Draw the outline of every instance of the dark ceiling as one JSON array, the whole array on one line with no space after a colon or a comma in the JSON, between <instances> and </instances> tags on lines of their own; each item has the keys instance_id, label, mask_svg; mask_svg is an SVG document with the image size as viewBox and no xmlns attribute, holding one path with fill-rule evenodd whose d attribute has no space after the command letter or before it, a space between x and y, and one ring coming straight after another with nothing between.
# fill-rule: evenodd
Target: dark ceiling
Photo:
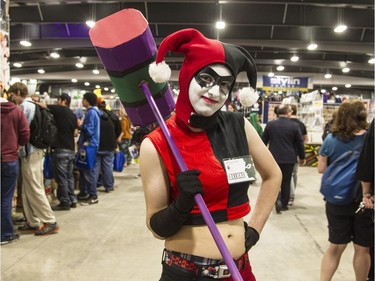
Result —
<instances>
[{"instance_id":1,"label":"dark ceiling","mask_svg":"<svg viewBox=\"0 0 375 281\"><path fill-rule=\"evenodd\" d=\"M303 0L297 1L271 0L249 1L240 0L214 1L170 1L166 0L136 1L87 1L51 0L37 1L15 0L10 2L10 24L11 76L16 77L37 79L42 83L69 83L72 78L78 79L77 86L83 86L83 82L88 81L92 84L111 85L106 73L99 60L88 36L88 28L84 22L89 19L98 20L124 8L134 8L140 10L149 22L150 28L157 44L170 33L185 28L196 28L209 38L217 38L225 42L244 46L252 55L256 62L259 75L266 75L272 69L276 75L307 76L312 78L314 85L321 87L336 86L343 89L346 83L352 84L352 89L374 91L374 65L367 62L374 56L374 0ZM179 69L182 57L175 54L169 54L167 61L175 71ZM349 27L344 33L335 33L333 29L339 21L343 22ZM218 34L214 23L221 17L226 23L226 28ZM33 46L24 48L18 42L27 37ZM319 47L314 51L308 51L306 47L313 40ZM48 55L53 51L58 51L61 57L55 60ZM80 61L84 63L84 68L78 70L74 64ZM290 57L295 54L299 56L299 62L291 62ZM276 66L282 64L286 69L282 72L276 71ZM340 70L346 65L352 70L347 74ZM22 68L14 68L13 62L22 62ZM99 76L91 73L94 68L101 69ZM323 78L327 71L333 75L331 79ZM37 69L42 67L46 74L38 74Z\"/></svg>"}]
</instances>

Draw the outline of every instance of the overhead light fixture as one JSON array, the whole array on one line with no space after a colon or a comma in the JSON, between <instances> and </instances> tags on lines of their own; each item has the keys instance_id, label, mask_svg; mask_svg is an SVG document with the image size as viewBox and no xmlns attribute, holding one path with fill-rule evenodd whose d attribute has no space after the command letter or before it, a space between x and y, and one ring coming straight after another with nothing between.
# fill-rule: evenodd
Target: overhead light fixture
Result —
<instances>
[{"instance_id":1,"label":"overhead light fixture","mask_svg":"<svg viewBox=\"0 0 375 281\"><path fill-rule=\"evenodd\" d=\"M12 66L19 68L23 67L22 66L22 64L17 62L16 62L12 64L14 65Z\"/></svg>"},{"instance_id":2,"label":"overhead light fixture","mask_svg":"<svg viewBox=\"0 0 375 281\"><path fill-rule=\"evenodd\" d=\"M114 93L115 91L114 87L112 90L111 88L111 92Z\"/></svg>"},{"instance_id":3,"label":"overhead light fixture","mask_svg":"<svg viewBox=\"0 0 375 281\"><path fill-rule=\"evenodd\" d=\"M104 91L108 91L110 89L108 87L104 87Z\"/></svg>"},{"instance_id":4,"label":"overhead light fixture","mask_svg":"<svg viewBox=\"0 0 375 281\"><path fill-rule=\"evenodd\" d=\"M89 86L91 84L89 82L85 82L84 84L85 86Z\"/></svg>"},{"instance_id":5,"label":"overhead light fixture","mask_svg":"<svg viewBox=\"0 0 375 281\"><path fill-rule=\"evenodd\" d=\"M20 44L23 46L28 47L32 46L32 43L26 40L22 40L21 42L20 40Z\"/></svg>"},{"instance_id":6,"label":"overhead light fixture","mask_svg":"<svg viewBox=\"0 0 375 281\"><path fill-rule=\"evenodd\" d=\"M350 68L346 67L345 66L342 70L343 73L348 73L350 70Z\"/></svg>"},{"instance_id":7,"label":"overhead light fixture","mask_svg":"<svg viewBox=\"0 0 375 281\"><path fill-rule=\"evenodd\" d=\"M60 58L60 55L56 52L52 52L51 54L50 52L50 57L55 58L55 59Z\"/></svg>"},{"instance_id":8,"label":"overhead light fixture","mask_svg":"<svg viewBox=\"0 0 375 281\"><path fill-rule=\"evenodd\" d=\"M326 89L322 89L319 91L323 94L326 93Z\"/></svg>"},{"instance_id":9,"label":"overhead light fixture","mask_svg":"<svg viewBox=\"0 0 375 281\"><path fill-rule=\"evenodd\" d=\"M74 65L78 68L82 68L85 66L81 63L79 62Z\"/></svg>"},{"instance_id":10,"label":"overhead light fixture","mask_svg":"<svg viewBox=\"0 0 375 281\"><path fill-rule=\"evenodd\" d=\"M217 21L215 26L216 26L217 29L224 29L226 25L227 24L223 21Z\"/></svg>"},{"instance_id":11,"label":"overhead light fixture","mask_svg":"<svg viewBox=\"0 0 375 281\"><path fill-rule=\"evenodd\" d=\"M283 71L284 70L284 66L280 65L277 67L278 72L279 71Z\"/></svg>"},{"instance_id":12,"label":"overhead light fixture","mask_svg":"<svg viewBox=\"0 0 375 281\"><path fill-rule=\"evenodd\" d=\"M77 83L78 80L73 78L72 80L71 78L71 82L76 83Z\"/></svg>"},{"instance_id":13,"label":"overhead light fixture","mask_svg":"<svg viewBox=\"0 0 375 281\"><path fill-rule=\"evenodd\" d=\"M37 69L38 73L43 74L45 73L45 70L43 69L38 69L38 71Z\"/></svg>"},{"instance_id":14,"label":"overhead light fixture","mask_svg":"<svg viewBox=\"0 0 375 281\"><path fill-rule=\"evenodd\" d=\"M314 50L319 46L315 43L310 43L307 48L309 50Z\"/></svg>"},{"instance_id":15,"label":"overhead light fixture","mask_svg":"<svg viewBox=\"0 0 375 281\"><path fill-rule=\"evenodd\" d=\"M334 32L339 33L340 33L344 32L347 28L347 26L343 24L341 24L337 25L334 29Z\"/></svg>"},{"instance_id":16,"label":"overhead light fixture","mask_svg":"<svg viewBox=\"0 0 375 281\"><path fill-rule=\"evenodd\" d=\"M86 23L86 25L90 27L91 29L94 25L95 27L95 21L91 20L87 20Z\"/></svg>"},{"instance_id":17,"label":"overhead light fixture","mask_svg":"<svg viewBox=\"0 0 375 281\"><path fill-rule=\"evenodd\" d=\"M339 89L335 86L333 87L332 88L333 91L335 91Z\"/></svg>"},{"instance_id":18,"label":"overhead light fixture","mask_svg":"<svg viewBox=\"0 0 375 281\"><path fill-rule=\"evenodd\" d=\"M347 83L349 84L345 84L345 88L350 88L351 86L351 84Z\"/></svg>"},{"instance_id":19,"label":"overhead light fixture","mask_svg":"<svg viewBox=\"0 0 375 281\"><path fill-rule=\"evenodd\" d=\"M329 79L333 76L329 73L326 73L324 76L325 79Z\"/></svg>"},{"instance_id":20,"label":"overhead light fixture","mask_svg":"<svg viewBox=\"0 0 375 281\"><path fill-rule=\"evenodd\" d=\"M368 60L368 63L371 64L375 64L375 58L372 58Z\"/></svg>"},{"instance_id":21,"label":"overhead light fixture","mask_svg":"<svg viewBox=\"0 0 375 281\"><path fill-rule=\"evenodd\" d=\"M86 92L86 90L80 90L81 95L82 94L85 94Z\"/></svg>"},{"instance_id":22,"label":"overhead light fixture","mask_svg":"<svg viewBox=\"0 0 375 281\"><path fill-rule=\"evenodd\" d=\"M100 73L99 70L95 69L91 72L93 72L93 74L98 75Z\"/></svg>"},{"instance_id":23,"label":"overhead light fixture","mask_svg":"<svg viewBox=\"0 0 375 281\"><path fill-rule=\"evenodd\" d=\"M274 73L272 71L268 73L268 77L274 77Z\"/></svg>"},{"instance_id":24,"label":"overhead light fixture","mask_svg":"<svg viewBox=\"0 0 375 281\"><path fill-rule=\"evenodd\" d=\"M295 55L293 56L292 56L290 60L293 62L297 62L299 59L299 57Z\"/></svg>"},{"instance_id":25,"label":"overhead light fixture","mask_svg":"<svg viewBox=\"0 0 375 281\"><path fill-rule=\"evenodd\" d=\"M96 85L95 87L96 89L100 89L102 87L100 85Z\"/></svg>"}]
</instances>

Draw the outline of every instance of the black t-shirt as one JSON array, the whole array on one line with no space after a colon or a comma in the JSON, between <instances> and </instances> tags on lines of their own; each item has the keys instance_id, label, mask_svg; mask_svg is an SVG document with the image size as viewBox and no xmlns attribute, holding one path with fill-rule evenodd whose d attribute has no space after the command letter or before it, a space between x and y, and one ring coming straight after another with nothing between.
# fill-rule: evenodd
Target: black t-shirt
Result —
<instances>
[{"instance_id":1,"label":"black t-shirt","mask_svg":"<svg viewBox=\"0 0 375 281\"><path fill-rule=\"evenodd\" d=\"M288 119L298 124L299 125L302 136L307 135L307 130L305 124L303 122L296 118L292 118Z\"/></svg>"},{"instance_id":2,"label":"black t-shirt","mask_svg":"<svg viewBox=\"0 0 375 281\"><path fill-rule=\"evenodd\" d=\"M65 106L53 105L48 105L48 108L54 116L56 122L57 130L57 137L55 143L52 144L52 148L57 148L73 150L73 152L75 148L74 139L74 132L77 127L77 121L76 117L69 107Z\"/></svg>"}]
</instances>

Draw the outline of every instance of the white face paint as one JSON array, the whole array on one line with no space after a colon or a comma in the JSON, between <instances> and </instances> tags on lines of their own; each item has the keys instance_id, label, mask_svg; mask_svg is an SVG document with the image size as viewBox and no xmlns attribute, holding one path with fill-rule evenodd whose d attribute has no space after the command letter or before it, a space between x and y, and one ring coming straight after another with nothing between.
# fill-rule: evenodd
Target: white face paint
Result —
<instances>
[{"instance_id":1,"label":"white face paint","mask_svg":"<svg viewBox=\"0 0 375 281\"><path fill-rule=\"evenodd\" d=\"M198 84L194 76L190 83L189 88L189 99L194 110L199 114L203 116L208 117L212 115L222 107L229 96L220 91L220 87L218 85L208 88L202 87ZM231 76L231 71L223 65L219 64L215 64L210 66L218 75L223 76Z\"/></svg>"}]
</instances>

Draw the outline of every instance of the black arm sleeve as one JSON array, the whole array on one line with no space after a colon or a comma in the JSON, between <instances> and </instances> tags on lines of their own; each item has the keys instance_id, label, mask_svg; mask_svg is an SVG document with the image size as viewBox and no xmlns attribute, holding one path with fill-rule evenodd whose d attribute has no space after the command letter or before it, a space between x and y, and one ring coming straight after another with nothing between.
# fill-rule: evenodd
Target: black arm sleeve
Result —
<instances>
[{"instance_id":1,"label":"black arm sleeve","mask_svg":"<svg viewBox=\"0 0 375 281\"><path fill-rule=\"evenodd\" d=\"M153 215L150 220L150 226L153 231L158 235L162 237L169 237L173 235L178 232L187 218L189 214L189 212L185 214L180 212L175 206L175 200L166 208L161 210Z\"/></svg>"}]
</instances>

